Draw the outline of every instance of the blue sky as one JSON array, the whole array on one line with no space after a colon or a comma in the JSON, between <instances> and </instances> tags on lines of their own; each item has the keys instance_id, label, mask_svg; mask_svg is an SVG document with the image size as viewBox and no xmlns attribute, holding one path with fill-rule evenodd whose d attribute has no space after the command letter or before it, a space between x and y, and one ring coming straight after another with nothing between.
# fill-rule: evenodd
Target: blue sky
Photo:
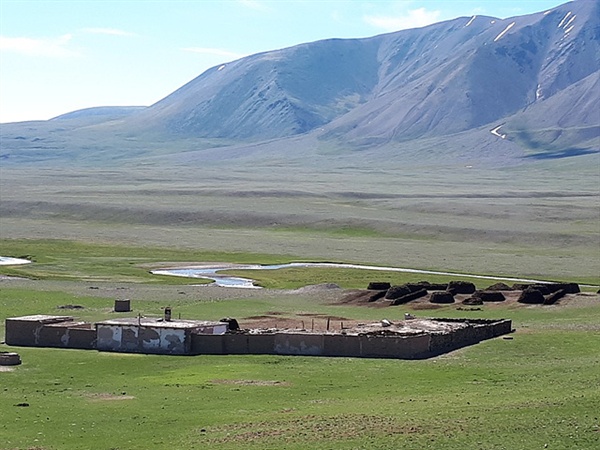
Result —
<instances>
[{"instance_id":1,"label":"blue sky","mask_svg":"<svg viewBox=\"0 0 600 450\"><path fill-rule=\"evenodd\" d=\"M566 2L549 0L370 0L219 0L153 0L72 0L54 1L32 0L0 0L0 122L46 119L81 108L109 105L151 105L212 66L251 54L327 38L360 38L397 30L418 27L462 16L485 15L501 18L547 10Z\"/></svg>"}]
</instances>

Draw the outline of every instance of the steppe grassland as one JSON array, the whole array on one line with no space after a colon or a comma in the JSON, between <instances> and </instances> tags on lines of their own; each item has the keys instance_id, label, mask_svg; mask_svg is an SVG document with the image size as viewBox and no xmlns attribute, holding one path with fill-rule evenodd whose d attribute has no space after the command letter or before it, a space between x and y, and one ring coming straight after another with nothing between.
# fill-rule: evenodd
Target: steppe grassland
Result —
<instances>
[{"instance_id":1,"label":"steppe grassland","mask_svg":"<svg viewBox=\"0 0 600 450\"><path fill-rule=\"evenodd\" d=\"M25 362L10 372L1 372L0 429L3 449L156 448L313 448L509 448L522 449L550 447L592 449L598 445L600 394L598 384L600 307L597 298L589 294L549 308L487 306L481 311L464 312L450 306L425 312L430 316L511 317L517 330L510 340L496 339L426 361L365 360L346 358L273 357L269 356L176 357L101 353L90 351L20 348L0 345L0 350L18 350ZM114 297L124 295L133 298L134 313L157 315L167 303L186 317L216 318L231 314L239 318L280 313L282 317L311 313L377 320L384 316L394 320L406 311L424 315L407 307L383 309L330 305L330 295L292 295L284 291L239 291L206 287L63 281L3 281L0 293L0 318L27 313L72 313L89 321L114 316L110 311ZM66 303L85 307L71 312L56 309Z\"/></svg>"},{"instance_id":2,"label":"steppe grassland","mask_svg":"<svg viewBox=\"0 0 600 450\"><path fill-rule=\"evenodd\" d=\"M528 169L482 170L457 167L434 170L423 168L392 168L369 170L354 168L309 171L306 167L258 166L229 170L210 166L189 168L143 166L124 170L41 169L13 168L4 169L0 180L2 192L2 238L52 238L192 250L269 254L304 259L377 264L450 271L597 282L600 265L597 250L599 244L597 178L592 167L579 166L559 171L557 166L532 165Z\"/></svg>"}]
</instances>

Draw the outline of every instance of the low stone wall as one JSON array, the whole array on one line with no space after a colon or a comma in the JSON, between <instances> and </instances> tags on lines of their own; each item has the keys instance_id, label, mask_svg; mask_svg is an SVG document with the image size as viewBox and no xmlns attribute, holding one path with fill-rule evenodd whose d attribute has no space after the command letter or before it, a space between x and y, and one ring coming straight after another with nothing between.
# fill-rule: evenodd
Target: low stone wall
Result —
<instances>
[{"instance_id":1,"label":"low stone wall","mask_svg":"<svg viewBox=\"0 0 600 450\"><path fill-rule=\"evenodd\" d=\"M319 334L296 332L252 334L246 332L218 335L192 334L191 354L261 354L284 355L323 356L389 358L397 358L408 359L425 357L429 353L430 337L426 334L422 334L410 336L392 335L369 335Z\"/></svg>"},{"instance_id":2,"label":"low stone wall","mask_svg":"<svg viewBox=\"0 0 600 450\"><path fill-rule=\"evenodd\" d=\"M511 332L511 320L429 319L433 321L461 324L449 331L417 332L410 334L393 333L388 330L373 332L324 333L242 330L221 334L204 334L187 330L180 330L183 334L176 349L169 348L168 352L158 348L160 341L156 336L146 336L147 329L139 336L127 327L118 327L118 345L113 345L115 329L111 331L110 339L103 338L93 324L75 323L71 317L39 316L27 316L6 320L6 344L19 346L52 347L150 353L161 353L194 355L207 354L219 355L232 354L258 354L381 358L420 359L441 354ZM161 330L173 337L174 330ZM123 335L132 332L131 338L123 339ZM148 345L139 345L140 339Z\"/></svg>"},{"instance_id":3,"label":"low stone wall","mask_svg":"<svg viewBox=\"0 0 600 450\"><path fill-rule=\"evenodd\" d=\"M96 332L92 324L74 322L71 317L34 316L27 316L22 318L6 319L6 333L5 340L8 345L21 346L51 347L85 349L96 349Z\"/></svg>"},{"instance_id":4,"label":"low stone wall","mask_svg":"<svg viewBox=\"0 0 600 450\"><path fill-rule=\"evenodd\" d=\"M442 354L456 349L475 344L483 340L489 339L512 332L512 322L509 320L493 321L483 320L463 320L457 319L456 321L466 322L467 326L451 333L441 334L431 334L430 356ZM443 321L453 321L448 318Z\"/></svg>"},{"instance_id":5,"label":"low stone wall","mask_svg":"<svg viewBox=\"0 0 600 450\"><path fill-rule=\"evenodd\" d=\"M447 333L425 333L409 335L377 334L323 334L296 332L275 332L253 333L242 331L220 335L191 334L191 354L259 354L380 358L421 359L441 354L511 332L511 320L494 321L482 320L443 320L453 322L465 322L466 326Z\"/></svg>"},{"instance_id":6,"label":"low stone wall","mask_svg":"<svg viewBox=\"0 0 600 450\"><path fill-rule=\"evenodd\" d=\"M192 335L192 354L256 354L355 357L384 358L415 359L427 357L430 353L430 334L420 334L411 336L375 335L366 334L362 335L287 333L276 333L256 334L242 333L219 335Z\"/></svg>"},{"instance_id":7,"label":"low stone wall","mask_svg":"<svg viewBox=\"0 0 600 450\"><path fill-rule=\"evenodd\" d=\"M140 326L133 324L118 324L96 323L97 342L96 346L98 350L104 351L127 352L154 354L177 354L182 355L190 353L190 334L188 330L184 329L156 328L149 326Z\"/></svg>"},{"instance_id":8,"label":"low stone wall","mask_svg":"<svg viewBox=\"0 0 600 450\"><path fill-rule=\"evenodd\" d=\"M426 334L418 334L420 335L406 336L367 335L357 337L360 347L360 354L354 356L374 358L418 359L427 357L431 342L430 335Z\"/></svg>"},{"instance_id":9,"label":"low stone wall","mask_svg":"<svg viewBox=\"0 0 600 450\"><path fill-rule=\"evenodd\" d=\"M63 348L88 349L96 349L96 329L87 325L81 326L46 326L42 328L38 338L45 346Z\"/></svg>"}]
</instances>

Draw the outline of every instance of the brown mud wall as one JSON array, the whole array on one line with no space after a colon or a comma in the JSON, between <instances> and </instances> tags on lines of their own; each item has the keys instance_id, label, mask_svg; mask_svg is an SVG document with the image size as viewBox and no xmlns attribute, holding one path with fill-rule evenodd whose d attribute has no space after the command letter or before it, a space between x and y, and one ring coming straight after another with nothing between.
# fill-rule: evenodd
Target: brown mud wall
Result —
<instances>
[{"instance_id":1,"label":"brown mud wall","mask_svg":"<svg viewBox=\"0 0 600 450\"><path fill-rule=\"evenodd\" d=\"M511 320L504 320L500 322L482 320L478 321L469 321L467 326L444 334L418 334L410 336L371 334L348 335L340 334L282 333L251 334L241 331L236 333L220 335L209 335L193 334L191 342L191 354L257 354L323 356L416 359L431 357L511 332Z\"/></svg>"},{"instance_id":2,"label":"brown mud wall","mask_svg":"<svg viewBox=\"0 0 600 450\"><path fill-rule=\"evenodd\" d=\"M8 345L21 346L48 347L86 349L96 349L96 330L89 324L80 325L64 322L51 324L34 321L23 321L8 319L6 321L6 335L5 340Z\"/></svg>"},{"instance_id":3,"label":"brown mud wall","mask_svg":"<svg viewBox=\"0 0 600 450\"><path fill-rule=\"evenodd\" d=\"M469 327L458 329L451 333L445 334L431 334L430 355L428 356L433 356L449 352L456 349L475 344L481 341L509 333L512 331L512 321L506 320L489 323L490 321L480 320L476 321L469 321Z\"/></svg>"},{"instance_id":4,"label":"brown mud wall","mask_svg":"<svg viewBox=\"0 0 600 450\"><path fill-rule=\"evenodd\" d=\"M408 336L387 333L343 334L325 334L294 332L274 332L252 333L241 330L236 332L219 335L199 334L192 333L186 341L185 349L179 348L170 354L189 354L193 355L208 354L220 355L231 354L260 354L381 358L420 359L438 355L508 333L512 332L510 320L495 321L487 320L443 319L443 322L467 323L466 327L458 328L447 333L420 333ZM6 320L6 341L8 345L22 346L97 349L96 330L85 325L65 322L59 323L43 323L35 321ZM109 348L113 351L135 351L145 353L158 353L159 348L141 348L136 344L135 349L123 348L121 341L118 349ZM135 343L138 344L140 336L136 336Z\"/></svg>"}]
</instances>

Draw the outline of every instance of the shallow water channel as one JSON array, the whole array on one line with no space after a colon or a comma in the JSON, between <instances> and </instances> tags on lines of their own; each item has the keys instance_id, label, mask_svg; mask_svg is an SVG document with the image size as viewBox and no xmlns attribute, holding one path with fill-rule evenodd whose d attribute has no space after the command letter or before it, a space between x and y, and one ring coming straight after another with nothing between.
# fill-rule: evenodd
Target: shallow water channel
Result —
<instances>
[{"instance_id":1,"label":"shallow water channel","mask_svg":"<svg viewBox=\"0 0 600 450\"><path fill-rule=\"evenodd\" d=\"M260 289L262 287L254 285L254 280L247 278L237 277L219 273L220 271L236 269L251 270L275 270L285 268L312 267L324 267L335 268L358 269L378 271L411 273L433 275L457 276L456 277L518 282L545 283L545 281L527 279L499 277L424 270L405 268L362 265L337 263L297 263L292 263L273 265L251 265L221 264L183 267L179 268L168 268L150 271L157 275L165 275L192 278L200 278L213 280L213 285L225 287Z\"/></svg>"},{"instance_id":2,"label":"shallow water channel","mask_svg":"<svg viewBox=\"0 0 600 450\"><path fill-rule=\"evenodd\" d=\"M32 262L30 261L25 259L9 257L0 256L0 265L17 265L28 264Z\"/></svg>"}]
</instances>

